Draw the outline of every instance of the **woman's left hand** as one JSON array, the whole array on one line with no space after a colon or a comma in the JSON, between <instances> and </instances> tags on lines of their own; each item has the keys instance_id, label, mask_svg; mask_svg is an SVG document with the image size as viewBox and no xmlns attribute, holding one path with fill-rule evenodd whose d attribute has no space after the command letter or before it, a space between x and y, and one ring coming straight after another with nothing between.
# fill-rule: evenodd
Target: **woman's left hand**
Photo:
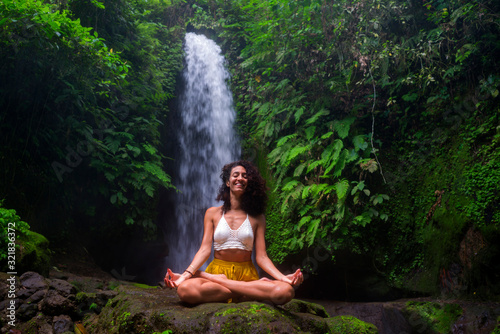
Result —
<instances>
[{"instance_id":1,"label":"woman's left hand","mask_svg":"<svg viewBox=\"0 0 500 334\"><path fill-rule=\"evenodd\" d=\"M303 281L304 280L303 275L301 271L301 269L297 269L297 271L296 272L292 274L286 275L281 280L288 283L294 287L298 287Z\"/></svg>"}]
</instances>

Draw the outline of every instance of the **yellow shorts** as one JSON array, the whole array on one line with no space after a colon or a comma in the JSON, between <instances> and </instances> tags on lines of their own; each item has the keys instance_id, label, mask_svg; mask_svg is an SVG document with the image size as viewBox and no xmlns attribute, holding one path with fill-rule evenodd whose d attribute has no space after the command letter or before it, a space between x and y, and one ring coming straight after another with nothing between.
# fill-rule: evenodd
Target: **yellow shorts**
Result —
<instances>
[{"instance_id":1,"label":"yellow shorts","mask_svg":"<svg viewBox=\"0 0 500 334\"><path fill-rule=\"evenodd\" d=\"M242 281L251 281L258 280L259 278L257 271L252 261L240 262L231 262L218 259L214 259L208 266L205 271L212 274L224 274L228 279Z\"/></svg>"}]
</instances>

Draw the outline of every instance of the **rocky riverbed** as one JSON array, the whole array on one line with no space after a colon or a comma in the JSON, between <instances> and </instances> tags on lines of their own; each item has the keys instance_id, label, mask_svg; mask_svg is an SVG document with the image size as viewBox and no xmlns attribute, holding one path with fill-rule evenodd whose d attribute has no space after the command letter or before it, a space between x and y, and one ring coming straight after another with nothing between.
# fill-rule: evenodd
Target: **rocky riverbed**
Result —
<instances>
[{"instance_id":1,"label":"rocky riverbed","mask_svg":"<svg viewBox=\"0 0 500 334\"><path fill-rule=\"evenodd\" d=\"M9 275L2 273L0 291L3 300L0 304L2 315L2 333L38 333L42 334L81 333L377 333L376 327L372 324L361 321L351 316L342 316L330 317L321 305L298 300L294 300L282 306L256 302L249 302L233 304L223 303L212 303L193 306L182 304L173 290L121 281L107 281L99 278L78 276L64 273L56 273L57 277L46 278L35 272L27 272L16 279L17 290L15 299L7 298L9 286L4 283ZM15 303L15 326L11 326L6 315L12 299Z\"/></svg>"},{"instance_id":2,"label":"rocky riverbed","mask_svg":"<svg viewBox=\"0 0 500 334\"><path fill-rule=\"evenodd\" d=\"M283 306L257 302L249 302L233 304L215 303L192 306L181 303L174 290L117 280L112 276L103 272L81 271L77 273L53 268L47 278L35 272L27 272L15 278L15 299L8 295L12 286L7 279L11 276L0 272L0 321L1 333L38 333L42 334L81 333L375 333L470 333L479 334L500 333L500 327L497 322L500 316L500 303L454 300L441 300L426 298L370 303L354 303L335 301L303 300L296 299ZM15 313L15 326L7 316ZM15 312L9 310L14 303Z\"/></svg>"}]
</instances>

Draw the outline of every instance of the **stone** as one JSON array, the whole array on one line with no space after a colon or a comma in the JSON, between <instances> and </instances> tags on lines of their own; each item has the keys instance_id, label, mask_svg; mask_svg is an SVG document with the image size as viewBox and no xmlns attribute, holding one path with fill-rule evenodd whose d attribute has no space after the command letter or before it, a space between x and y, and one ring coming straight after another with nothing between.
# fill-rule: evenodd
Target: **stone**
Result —
<instances>
[{"instance_id":1,"label":"stone","mask_svg":"<svg viewBox=\"0 0 500 334\"><path fill-rule=\"evenodd\" d=\"M74 325L72 320L69 316L65 315L61 315L59 316L55 316L53 319L53 326L54 334L61 334L72 330Z\"/></svg>"},{"instance_id":2,"label":"stone","mask_svg":"<svg viewBox=\"0 0 500 334\"><path fill-rule=\"evenodd\" d=\"M44 298L44 297L48 291L47 289L42 289L44 290L39 290L34 293L27 299L26 298L26 302L33 303L37 303Z\"/></svg>"},{"instance_id":3,"label":"stone","mask_svg":"<svg viewBox=\"0 0 500 334\"><path fill-rule=\"evenodd\" d=\"M59 279L52 279L50 283L50 288L54 289L55 290L60 294L65 297L67 297L71 294L75 294L76 292L76 288L72 285L66 281Z\"/></svg>"},{"instance_id":4,"label":"stone","mask_svg":"<svg viewBox=\"0 0 500 334\"><path fill-rule=\"evenodd\" d=\"M0 311L2 311L7 307L10 302L10 300L6 299L4 299L4 300L0 302Z\"/></svg>"},{"instance_id":5,"label":"stone","mask_svg":"<svg viewBox=\"0 0 500 334\"><path fill-rule=\"evenodd\" d=\"M7 280L10 276L3 273L0 273L0 300L4 300L7 299L7 295L9 290L9 285L7 284ZM17 276L16 279L17 281Z\"/></svg>"},{"instance_id":6,"label":"stone","mask_svg":"<svg viewBox=\"0 0 500 334\"><path fill-rule=\"evenodd\" d=\"M20 329L22 333L26 333L49 334L53 334L53 330L51 325L50 325L52 318L39 313L34 317L28 321L24 323L20 323L15 327Z\"/></svg>"},{"instance_id":7,"label":"stone","mask_svg":"<svg viewBox=\"0 0 500 334\"><path fill-rule=\"evenodd\" d=\"M20 276L20 285L26 289L31 289L35 290L44 289L48 287L48 285L44 277L36 272L31 271L27 271L29 272L26 272Z\"/></svg>"},{"instance_id":8,"label":"stone","mask_svg":"<svg viewBox=\"0 0 500 334\"><path fill-rule=\"evenodd\" d=\"M32 318L37 314L38 308L36 304L32 304L25 303L21 304L17 311L17 315L20 319L24 320L28 320Z\"/></svg>"},{"instance_id":9,"label":"stone","mask_svg":"<svg viewBox=\"0 0 500 334\"><path fill-rule=\"evenodd\" d=\"M317 304L296 299L295 299L282 306L282 308L288 311L298 313L307 313L316 315L325 318L329 317L328 313L323 306Z\"/></svg>"},{"instance_id":10,"label":"stone","mask_svg":"<svg viewBox=\"0 0 500 334\"><path fill-rule=\"evenodd\" d=\"M373 334L378 333L377 327L370 323L364 322L354 317L350 316L339 316L335 317L326 319L328 326L328 332L331 334Z\"/></svg>"},{"instance_id":11,"label":"stone","mask_svg":"<svg viewBox=\"0 0 500 334\"><path fill-rule=\"evenodd\" d=\"M53 330L51 325L47 323L43 323L39 328L38 330L38 334L54 334Z\"/></svg>"},{"instance_id":12,"label":"stone","mask_svg":"<svg viewBox=\"0 0 500 334\"><path fill-rule=\"evenodd\" d=\"M77 306L77 313L83 317L84 315L94 313L100 313L102 308L107 304L108 300L116 296L117 292L107 290L109 291L91 292L80 292L76 295L75 302Z\"/></svg>"},{"instance_id":13,"label":"stone","mask_svg":"<svg viewBox=\"0 0 500 334\"><path fill-rule=\"evenodd\" d=\"M400 308L397 304L392 303L388 303L383 305L382 309L381 318L381 323L378 327L381 332L389 334L409 333L413 332L412 331L411 327L404 316ZM376 322L371 322L376 325Z\"/></svg>"},{"instance_id":14,"label":"stone","mask_svg":"<svg viewBox=\"0 0 500 334\"><path fill-rule=\"evenodd\" d=\"M28 289L22 288L24 289L18 289L20 290L16 291L16 297L20 298L21 299L26 299L36 292L36 290L34 289Z\"/></svg>"},{"instance_id":15,"label":"stone","mask_svg":"<svg viewBox=\"0 0 500 334\"><path fill-rule=\"evenodd\" d=\"M33 231L26 231L25 233L20 235L16 242L19 244L19 252L16 258L16 266L17 272L22 273L32 271L40 273L44 276L48 276L50 268L50 263L51 253L48 247L50 241L42 235Z\"/></svg>"},{"instance_id":16,"label":"stone","mask_svg":"<svg viewBox=\"0 0 500 334\"><path fill-rule=\"evenodd\" d=\"M47 315L73 314L74 314L76 310L74 303L70 299L59 294L54 290L49 290L44 299L40 303L40 307L42 312Z\"/></svg>"}]
</instances>

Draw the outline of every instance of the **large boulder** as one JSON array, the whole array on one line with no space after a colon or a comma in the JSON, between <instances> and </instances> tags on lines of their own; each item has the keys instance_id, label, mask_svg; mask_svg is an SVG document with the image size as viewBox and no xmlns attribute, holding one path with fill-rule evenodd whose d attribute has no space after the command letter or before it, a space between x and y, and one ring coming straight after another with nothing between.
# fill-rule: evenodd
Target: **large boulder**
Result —
<instances>
[{"instance_id":1,"label":"large boulder","mask_svg":"<svg viewBox=\"0 0 500 334\"><path fill-rule=\"evenodd\" d=\"M46 277L49 275L51 256L51 252L49 249L49 242L47 238L42 235L32 231L26 231L25 233L20 235L16 242L19 246L16 252L16 266L17 272L22 273L29 271L33 271L41 274Z\"/></svg>"},{"instance_id":2,"label":"large boulder","mask_svg":"<svg viewBox=\"0 0 500 334\"><path fill-rule=\"evenodd\" d=\"M330 318L322 306L298 300L293 300L287 304L280 306L259 302L227 303L210 303L193 306L182 304L173 290L149 289L132 285L122 285L117 289L118 295L110 300L99 315L92 315L86 319L83 325L93 333L146 333L163 332L169 330L175 333L226 333L230 332L245 333L299 333L303 332L312 333L378 333L376 326L361 321L353 317Z\"/></svg>"}]
</instances>

